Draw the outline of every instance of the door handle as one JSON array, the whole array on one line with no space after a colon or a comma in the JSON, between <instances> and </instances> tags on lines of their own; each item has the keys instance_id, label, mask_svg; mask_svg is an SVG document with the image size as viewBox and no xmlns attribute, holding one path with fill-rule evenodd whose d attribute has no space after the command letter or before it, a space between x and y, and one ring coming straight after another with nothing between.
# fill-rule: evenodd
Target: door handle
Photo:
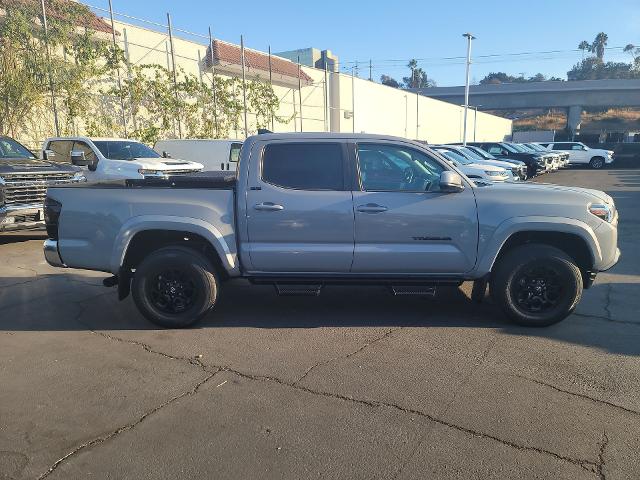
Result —
<instances>
[{"instance_id":1,"label":"door handle","mask_svg":"<svg viewBox=\"0 0 640 480\"><path fill-rule=\"evenodd\" d=\"M256 210L263 211L279 211L284 210L284 206L277 204L272 203L274 202L265 202L254 205L254 209Z\"/></svg>"},{"instance_id":2,"label":"door handle","mask_svg":"<svg viewBox=\"0 0 640 480\"><path fill-rule=\"evenodd\" d=\"M379 213L387 211L389 209L385 206L370 203L369 204L363 205L358 206L357 209L358 212L367 213Z\"/></svg>"}]
</instances>

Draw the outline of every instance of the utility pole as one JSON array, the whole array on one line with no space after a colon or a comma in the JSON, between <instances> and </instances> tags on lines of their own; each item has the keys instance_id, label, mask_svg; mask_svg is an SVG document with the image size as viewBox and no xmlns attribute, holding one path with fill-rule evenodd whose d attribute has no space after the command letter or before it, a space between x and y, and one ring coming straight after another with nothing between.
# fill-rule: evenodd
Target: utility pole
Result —
<instances>
[{"instance_id":1,"label":"utility pole","mask_svg":"<svg viewBox=\"0 0 640 480\"><path fill-rule=\"evenodd\" d=\"M370 58L369 65L369 81L372 81L372 61Z\"/></svg>"},{"instance_id":2,"label":"utility pole","mask_svg":"<svg viewBox=\"0 0 640 480\"><path fill-rule=\"evenodd\" d=\"M466 70L465 93L464 115L463 136L463 145L467 145L467 119L468 115L469 93L470 70L471 58L471 46L472 40L477 39L470 33L464 33L463 37L467 38L467 51Z\"/></svg>"},{"instance_id":3,"label":"utility pole","mask_svg":"<svg viewBox=\"0 0 640 480\"><path fill-rule=\"evenodd\" d=\"M244 120L244 129L245 139L248 138L248 131L247 108L246 81L245 64L245 53L243 35L240 36L241 46L241 56L242 78L243 98Z\"/></svg>"}]
</instances>

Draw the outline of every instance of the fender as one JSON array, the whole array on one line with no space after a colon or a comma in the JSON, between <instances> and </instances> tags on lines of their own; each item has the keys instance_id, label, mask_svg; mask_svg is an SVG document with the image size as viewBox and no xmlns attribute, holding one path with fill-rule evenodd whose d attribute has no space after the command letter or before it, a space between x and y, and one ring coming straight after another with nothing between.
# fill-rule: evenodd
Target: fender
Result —
<instances>
[{"instance_id":1,"label":"fender","mask_svg":"<svg viewBox=\"0 0 640 480\"><path fill-rule=\"evenodd\" d=\"M208 240L218 254L223 266L231 276L239 274L239 267L235 243L229 244L225 238L214 225L197 218L157 215L144 215L131 218L123 224L115 239L110 262L111 272L117 274L124 261L128 247L133 237L140 232L150 230L171 230L188 232L199 235Z\"/></svg>"},{"instance_id":2,"label":"fender","mask_svg":"<svg viewBox=\"0 0 640 480\"><path fill-rule=\"evenodd\" d=\"M576 219L560 217L529 216L513 217L505 220L497 226L492 235L482 241L487 250L480 252L475 274L481 276L490 272L500 251L508 239L515 233L529 231L546 231L573 234L577 235L585 241L591 253L594 265L602 261L602 254L599 243L592 228L586 223ZM484 247L479 244L479 250Z\"/></svg>"}]
</instances>

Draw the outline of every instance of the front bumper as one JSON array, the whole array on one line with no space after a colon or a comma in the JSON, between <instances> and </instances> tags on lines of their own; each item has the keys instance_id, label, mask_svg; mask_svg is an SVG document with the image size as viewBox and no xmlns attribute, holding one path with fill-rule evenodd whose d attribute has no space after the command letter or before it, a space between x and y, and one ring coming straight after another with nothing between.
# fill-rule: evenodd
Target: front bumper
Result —
<instances>
[{"instance_id":1,"label":"front bumper","mask_svg":"<svg viewBox=\"0 0 640 480\"><path fill-rule=\"evenodd\" d=\"M0 232L37 229L44 228L45 224L44 220L43 205L39 204L33 204L29 205L7 206L0 207Z\"/></svg>"},{"instance_id":2,"label":"front bumper","mask_svg":"<svg viewBox=\"0 0 640 480\"><path fill-rule=\"evenodd\" d=\"M48 264L55 267L66 267L60 255L58 248L58 243L56 240L48 239L44 242L43 248L45 258Z\"/></svg>"}]
</instances>

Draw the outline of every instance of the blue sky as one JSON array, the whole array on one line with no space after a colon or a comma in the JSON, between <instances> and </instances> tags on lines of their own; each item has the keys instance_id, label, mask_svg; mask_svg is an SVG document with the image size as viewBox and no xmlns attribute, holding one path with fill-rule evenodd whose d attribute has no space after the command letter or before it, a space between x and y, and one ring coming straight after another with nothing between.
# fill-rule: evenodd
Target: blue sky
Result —
<instances>
[{"instance_id":1,"label":"blue sky","mask_svg":"<svg viewBox=\"0 0 640 480\"><path fill-rule=\"evenodd\" d=\"M539 72L564 78L567 70L582 57L580 53L572 51L582 39L590 41L602 30L609 35L609 47L621 47L629 43L640 44L640 0L611 0L607 2L591 0L546 0L518 1L486 0L443 2L405 0L400 2L322 0L317 2L246 0L242 1L168 0L113 0L114 10L160 23L165 23L167 11L171 13L174 27L205 34L210 25L216 38L239 43L239 36L243 33L247 47L266 51L269 44L274 52L312 46L322 49L328 48L338 55L343 67L350 68L357 59L362 64L361 76L368 77L368 60L372 59L374 79L385 73L398 79L407 74L406 61L411 58L423 59L418 64L441 86L456 85L464 83L464 59L446 59L464 56L466 46L461 34L469 30L477 37L472 52L476 59L472 68L472 79L478 80L491 71L503 71L515 75L524 73L527 77ZM619 50L609 49L604 58L608 60L628 61L630 57ZM107 0L92 0L91 5L107 8ZM524 52L547 52L557 50L562 52L519 55ZM502 54L517 54L507 56L485 57Z\"/></svg>"}]
</instances>

